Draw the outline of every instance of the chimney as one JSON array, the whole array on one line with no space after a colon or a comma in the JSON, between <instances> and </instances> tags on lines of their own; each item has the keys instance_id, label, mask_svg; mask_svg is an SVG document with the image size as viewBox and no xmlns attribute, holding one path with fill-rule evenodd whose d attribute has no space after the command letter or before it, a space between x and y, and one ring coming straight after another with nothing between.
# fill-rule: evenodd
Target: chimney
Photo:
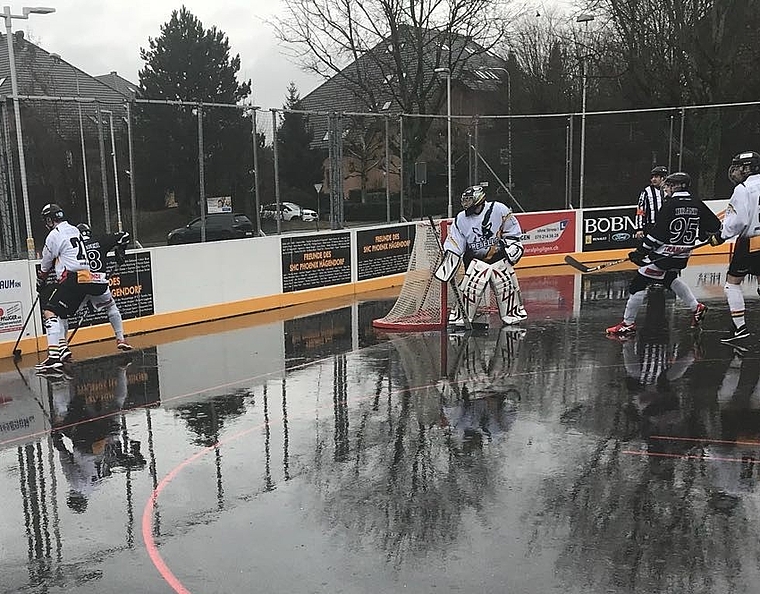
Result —
<instances>
[{"instance_id":1,"label":"chimney","mask_svg":"<svg viewBox=\"0 0 760 594\"><path fill-rule=\"evenodd\" d=\"M109 73L113 76L117 76L117 71L112 71Z\"/></svg>"}]
</instances>

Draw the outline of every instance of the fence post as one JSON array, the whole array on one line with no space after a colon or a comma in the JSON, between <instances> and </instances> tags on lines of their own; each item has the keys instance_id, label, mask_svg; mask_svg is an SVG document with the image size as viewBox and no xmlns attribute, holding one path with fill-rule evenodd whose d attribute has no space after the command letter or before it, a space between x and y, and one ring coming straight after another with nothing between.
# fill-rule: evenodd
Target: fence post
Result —
<instances>
[{"instance_id":1,"label":"fence post","mask_svg":"<svg viewBox=\"0 0 760 594\"><path fill-rule=\"evenodd\" d=\"M261 220L260 209L261 211L260 198L259 171L258 156L257 116L258 107L253 107L252 116L253 157L254 179L254 201L256 228L258 235L261 236Z\"/></svg>"},{"instance_id":2,"label":"fence post","mask_svg":"<svg viewBox=\"0 0 760 594\"><path fill-rule=\"evenodd\" d=\"M385 125L385 174L386 196L386 222L391 223L391 209L390 186L390 142L389 137L390 133L389 128L389 117L384 115Z\"/></svg>"},{"instance_id":3,"label":"fence post","mask_svg":"<svg viewBox=\"0 0 760 594\"><path fill-rule=\"evenodd\" d=\"M681 116L680 129L679 153L678 164L678 170L681 171L682 169L682 159L683 153L684 135L685 113L685 109L681 107L680 112Z\"/></svg>"},{"instance_id":4,"label":"fence post","mask_svg":"<svg viewBox=\"0 0 760 594\"><path fill-rule=\"evenodd\" d=\"M110 209L108 193L108 189L107 170L105 154L105 145L103 135L103 129L102 114L99 102L96 102L96 111L97 117L96 121L97 127L100 156L101 176L101 180L103 195L105 223L105 230L106 234L110 234L111 230Z\"/></svg>"},{"instance_id":5,"label":"fence post","mask_svg":"<svg viewBox=\"0 0 760 594\"><path fill-rule=\"evenodd\" d=\"M279 167L278 159L277 120L277 109L271 107L273 138L272 142L273 148L274 172L275 193L276 211L277 233L282 234L282 227L281 223L282 215L280 196Z\"/></svg>"},{"instance_id":6,"label":"fence post","mask_svg":"<svg viewBox=\"0 0 760 594\"><path fill-rule=\"evenodd\" d=\"M206 242L205 189L204 147L203 124L203 106L201 101L197 107L198 139L199 178L199 202L201 221L201 242Z\"/></svg>"},{"instance_id":7,"label":"fence post","mask_svg":"<svg viewBox=\"0 0 760 594\"><path fill-rule=\"evenodd\" d=\"M399 222L405 222L404 209L404 192L405 188L404 167L404 153L403 114L399 114L399 153L400 157L399 174L400 179L399 198L400 205Z\"/></svg>"},{"instance_id":8,"label":"fence post","mask_svg":"<svg viewBox=\"0 0 760 594\"><path fill-rule=\"evenodd\" d=\"M129 174L130 193L131 199L132 239L139 248L141 246L138 240L137 231L137 216L136 197L134 175L134 161L133 138L131 112L131 105L129 101L125 102L126 109L127 128L128 142Z\"/></svg>"}]
</instances>

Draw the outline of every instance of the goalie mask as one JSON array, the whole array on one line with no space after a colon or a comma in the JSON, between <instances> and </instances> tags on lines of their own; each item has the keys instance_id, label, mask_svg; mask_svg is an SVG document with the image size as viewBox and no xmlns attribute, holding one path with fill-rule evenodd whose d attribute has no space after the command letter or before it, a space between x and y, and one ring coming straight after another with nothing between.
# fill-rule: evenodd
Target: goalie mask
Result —
<instances>
[{"instance_id":1,"label":"goalie mask","mask_svg":"<svg viewBox=\"0 0 760 594\"><path fill-rule=\"evenodd\" d=\"M734 186L745 182L750 175L760 173L760 154L753 151L745 151L734 156L728 170L728 177Z\"/></svg>"},{"instance_id":2,"label":"goalie mask","mask_svg":"<svg viewBox=\"0 0 760 594\"><path fill-rule=\"evenodd\" d=\"M485 191L482 186L471 186L464 191L461 197L461 204L467 215L472 214L478 206L484 202L486 197Z\"/></svg>"}]
</instances>

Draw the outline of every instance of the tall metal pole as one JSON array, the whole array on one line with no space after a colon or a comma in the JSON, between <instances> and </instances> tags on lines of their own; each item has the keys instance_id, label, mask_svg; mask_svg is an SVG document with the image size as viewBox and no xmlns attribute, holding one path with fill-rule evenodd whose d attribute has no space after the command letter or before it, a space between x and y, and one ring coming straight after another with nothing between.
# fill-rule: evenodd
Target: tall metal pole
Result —
<instances>
[{"instance_id":1,"label":"tall metal pole","mask_svg":"<svg viewBox=\"0 0 760 594\"><path fill-rule=\"evenodd\" d=\"M404 194L405 188L404 165L404 136L403 132L404 128L403 119L403 113L399 117L399 142L400 164L399 170L400 184L399 204L400 209L399 222L405 222L404 209Z\"/></svg>"},{"instance_id":2,"label":"tall metal pole","mask_svg":"<svg viewBox=\"0 0 760 594\"><path fill-rule=\"evenodd\" d=\"M199 177L199 202L201 222L201 242L206 242L206 221L205 178L204 155L203 120L203 111L202 104L199 104L197 111L198 141Z\"/></svg>"},{"instance_id":3,"label":"tall metal pole","mask_svg":"<svg viewBox=\"0 0 760 594\"><path fill-rule=\"evenodd\" d=\"M123 228L121 214L120 197L118 173L116 152L113 119L113 112L104 110L103 111L109 114L109 118L112 160L114 171L114 175L115 195L117 211L117 225L119 233L123 232Z\"/></svg>"},{"instance_id":4,"label":"tall metal pole","mask_svg":"<svg viewBox=\"0 0 760 594\"><path fill-rule=\"evenodd\" d=\"M584 208L585 162L585 138L586 116L587 77L588 63L587 47L584 47L584 53L581 64L582 68L582 110L580 148L579 175L579 208ZM576 22L584 22L586 43L588 42L588 23L596 18L590 14L581 14L576 18Z\"/></svg>"},{"instance_id":5,"label":"tall metal pole","mask_svg":"<svg viewBox=\"0 0 760 594\"><path fill-rule=\"evenodd\" d=\"M129 164L129 172L131 203L132 225L132 241L139 245L137 234L137 214L134 169L133 135L132 132L131 107L130 102L126 101L126 108L127 128L128 138Z\"/></svg>"},{"instance_id":6,"label":"tall metal pole","mask_svg":"<svg viewBox=\"0 0 760 594\"><path fill-rule=\"evenodd\" d=\"M31 224L28 186L26 174L26 167L18 95L18 86L14 51L12 37L12 19L28 19L30 13L45 14L55 12L55 8L39 7L23 7L21 16L12 14L10 6L5 6L2 15L4 19L8 49L15 118L16 130L23 201L27 238L27 254L29 259L35 259L36 253Z\"/></svg>"},{"instance_id":7,"label":"tall metal pole","mask_svg":"<svg viewBox=\"0 0 760 594\"><path fill-rule=\"evenodd\" d=\"M390 142L389 138L390 134L389 123L389 118L386 114L385 118L385 173L386 195L386 222L390 224L391 220L390 181Z\"/></svg>"},{"instance_id":8,"label":"tall metal pole","mask_svg":"<svg viewBox=\"0 0 760 594\"><path fill-rule=\"evenodd\" d=\"M92 226L91 210L88 175L85 141L82 113L81 102L77 102L79 122L80 141L82 151L84 184L87 222L88 226ZM80 97L80 92L78 74L78 70L75 69L77 96Z\"/></svg>"},{"instance_id":9,"label":"tall metal pole","mask_svg":"<svg viewBox=\"0 0 760 594\"><path fill-rule=\"evenodd\" d=\"M103 195L104 208L105 226L105 230L107 234L111 233L110 207L108 193L107 170L105 154L105 145L103 135L102 111L98 102L96 104L97 121L96 119L98 135L100 157L101 173L101 180Z\"/></svg>"},{"instance_id":10,"label":"tall metal pole","mask_svg":"<svg viewBox=\"0 0 760 594\"><path fill-rule=\"evenodd\" d=\"M276 215L277 229L278 234L282 234L282 212L280 198L279 167L278 159L277 124L277 110L273 108L269 110L272 112L273 148L274 170L275 194L275 199L277 211Z\"/></svg>"},{"instance_id":11,"label":"tall metal pole","mask_svg":"<svg viewBox=\"0 0 760 594\"><path fill-rule=\"evenodd\" d=\"M679 146L678 165L678 170L682 172L682 160L683 154L684 136L685 114L685 109L681 107L680 134Z\"/></svg>"},{"instance_id":12,"label":"tall metal pole","mask_svg":"<svg viewBox=\"0 0 760 594\"><path fill-rule=\"evenodd\" d=\"M579 170L579 208L583 210L584 204L585 153L585 139L586 117L586 98L587 90L586 57L582 57L582 105L581 126L580 147Z\"/></svg>"},{"instance_id":13,"label":"tall metal pole","mask_svg":"<svg viewBox=\"0 0 760 594\"><path fill-rule=\"evenodd\" d=\"M451 74L450 70L447 70L447 135L448 185L448 203L447 214L448 218L452 218L453 214L452 205L452 141L451 118Z\"/></svg>"},{"instance_id":14,"label":"tall metal pole","mask_svg":"<svg viewBox=\"0 0 760 594\"><path fill-rule=\"evenodd\" d=\"M260 176L258 158L257 114L259 107L254 107L252 111L252 126L253 148L254 185L254 199L255 217L257 233L260 235L262 234L261 225L260 202L260 191L259 176Z\"/></svg>"},{"instance_id":15,"label":"tall metal pole","mask_svg":"<svg viewBox=\"0 0 760 594\"><path fill-rule=\"evenodd\" d=\"M17 142L24 212L27 240L26 238L28 259L35 259L36 253L31 224L28 186L27 182L25 158L21 122L15 59L12 37L12 17L9 6L5 6L3 14L5 21L6 34L10 66L16 131Z\"/></svg>"}]
</instances>

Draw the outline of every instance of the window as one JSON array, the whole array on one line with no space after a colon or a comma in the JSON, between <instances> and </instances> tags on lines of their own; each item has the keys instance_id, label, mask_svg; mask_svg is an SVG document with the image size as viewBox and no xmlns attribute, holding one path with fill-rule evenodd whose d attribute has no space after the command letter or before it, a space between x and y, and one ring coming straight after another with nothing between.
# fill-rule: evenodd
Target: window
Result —
<instances>
[{"instance_id":1,"label":"window","mask_svg":"<svg viewBox=\"0 0 760 594\"><path fill-rule=\"evenodd\" d=\"M383 104L382 109L383 111L388 110L391 104L391 101L387 101Z\"/></svg>"},{"instance_id":2,"label":"window","mask_svg":"<svg viewBox=\"0 0 760 594\"><path fill-rule=\"evenodd\" d=\"M391 74L389 74L385 76L385 81L388 85L389 84L395 80L395 75Z\"/></svg>"}]
</instances>

